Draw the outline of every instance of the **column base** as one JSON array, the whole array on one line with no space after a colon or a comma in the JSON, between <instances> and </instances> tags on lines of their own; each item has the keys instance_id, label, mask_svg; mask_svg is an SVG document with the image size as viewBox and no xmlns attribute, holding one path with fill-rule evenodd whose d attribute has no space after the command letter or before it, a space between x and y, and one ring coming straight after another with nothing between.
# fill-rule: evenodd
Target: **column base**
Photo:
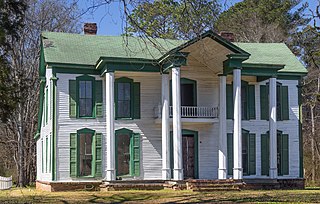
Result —
<instances>
[{"instance_id":1,"label":"column base","mask_svg":"<svg viewBox=\"0 0 320 204\"><path fill-rule=\"evenodd\" d=\"M233 179L242 179L243 177L243 168L233 168Z\"/></svg>"},{"instance_id":2,"label":"column base","mask_svg":"<svg viewBox=\"0 0 320 204\"><path fill-rule=\"evenodd\" d=\"M162 180L170 180L171 178L171 169L162 169Z\"/></svg>"},{"instance_id":3,"label":"column base","mask_svg":"<svg viewBox=\"0 0 320 204\"><path fill-rule=\"evenodd\" d=\"M218 179L226 179L227 177L227 169L218 169Z\"/></svg>"},{"instance_id":4,"label":"column base","mask_svg":"<svg viewBox=\"0 0 320 204\"><path fill-rule=\"evenodd\" d=\"M183 180L184 178L183 173L183 169L173 169L173 180Z\"/></svg>"},{"instance_id":5,"label":"column base","mask_svg":"<svg viewBox=\"0 0 320 204\"><path fill-rule=\"evenodd\" d=\"M274 179L278 177L278 172L277 168L270 168L269 170L269 174L270 178L273 178Z\"/></svg>"},{"instance_id":6,"label":"column base","mask_svg":"<svg viewBox=\"0 0 320 204\"><path fill-rule=\"evenodd\" d=\"M107 169L106 178L105 180L108 181L112 181L116 180L116 174L114 169L109 169L108 171Z\"/></svg>"}]
</instances>

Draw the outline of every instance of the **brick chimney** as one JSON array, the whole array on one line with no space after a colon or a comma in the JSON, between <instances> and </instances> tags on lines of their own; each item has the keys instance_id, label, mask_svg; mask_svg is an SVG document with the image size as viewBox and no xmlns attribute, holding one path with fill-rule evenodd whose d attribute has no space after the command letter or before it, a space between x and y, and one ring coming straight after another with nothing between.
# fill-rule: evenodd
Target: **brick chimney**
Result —
<instances>
[{"instance_id":1,"label":"brick chimney","mask_svg":"<svg viewBox=\"0 0 320 204\"><path fill-rule=\"evenodd\" d=\"M219 34L220 36L227 40L231 42L234 42L235 40L234 33L226 31L221 31Z\"/></svg>"},{"instance_id":2,"label":"brick chimney","mask_svg":"<svg viewBox=\"0 0 320 204\"><path fill-rule=\"evenodd\" d=\"M84 34L89 35L96 35L97 33L97 24L95 23L85 23L84 25L83 32L84 30Z\"/></svg>"}]
</instances>

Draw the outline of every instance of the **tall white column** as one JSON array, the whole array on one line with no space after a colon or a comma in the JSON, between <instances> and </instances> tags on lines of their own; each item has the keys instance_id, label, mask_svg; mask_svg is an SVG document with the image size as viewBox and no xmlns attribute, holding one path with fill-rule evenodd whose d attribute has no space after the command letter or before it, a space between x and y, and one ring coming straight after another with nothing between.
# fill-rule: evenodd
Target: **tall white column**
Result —
<instances>
[{"instance_id":1,"label":"tall white column","mask_svg":"<svg viewBox=\"0 0 320 204\"><path fill-rule=\"evenodd\" d=\"M241 70L239 69L234 69L233 72L233 86L234 106L234 131L233 135L234 149L234 159L233 178L236 179L242 179L243 175L242 162L242 142L241 121Z\"/></svg>"},{"instance_id":2,"label":"tall white column","mask_svg":"<svg viewBox=\"0 0 320 204\"><path fill-rule=\"evenodd\" d=\"M106 131L107 141L106 139L107 145L107 170L106 179L107 181L111 181L116 179L115 166L115 142L114 121L114 73L112 72L108 72L105 74L106 90Z\"/></svg>"},{"instance_id":3,"label":"tall white column","mask_svg":"<svg viewBox=\"0 0 320 204\"><path fill-rule=\"evenodd\" d=\"M172 89L173 121L173 154L174 160L173 179L176 180L183 180L183 171L182 150L182 142L181 121L181 109L180 78L180 67L176 67L172 68Z\"/></svg>"},{"instance_id":4,"label":"tall white column","mask_svg":"<svg viewBox=\"0 0 320 204\"><path fill-rule=\"evenodd\" d=\"M169 74L162 74L162 178L163 180L167 180L171 179L170 158L170 134L169 113Z\"/></svg>"},{"instance_id":5,"label":"tall white column","mask_svg":"<svg viewBox=\"0 0 320 204\"><path fill-rule=\"evenodd\" d=\"M277 101L276 96L277 98L277 91L276 78L273 77L269 79L269 122L270 148L269 155L270 153L270 168L269 172L270 178L277 178L277 120L276 105Z\"/></svg>"},{"instance_id":6,"label":"tall white column","mask_svg":"<svg viewBox=\"0 0 320 204\"><path fill-rule=\"evenodd\" d=\"M219 164L218 175L218 179L226 179L227 175L226 163L227 163L226 159L227 147L227 143L226 118L226 76L221 75L223 76L219 76L220 80L220 86L219 95L220 99L219 108Z\"/></svg>"}]
</instances>

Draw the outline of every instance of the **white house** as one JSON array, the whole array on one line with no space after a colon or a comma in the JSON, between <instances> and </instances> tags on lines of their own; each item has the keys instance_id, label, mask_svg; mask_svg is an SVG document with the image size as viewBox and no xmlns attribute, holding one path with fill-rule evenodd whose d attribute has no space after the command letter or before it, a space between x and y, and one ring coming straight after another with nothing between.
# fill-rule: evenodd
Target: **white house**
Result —
<instances>
[{"instance_id":1,"label":"white house","mask_svg":"<svg viewBox=\"0 0 320 204\"><path fill-rule=\"evenodd\" d=\"M136 37L84 35L64 33L43 32L41 38L40 80L41 78L38 132L35 137L37 144L37 187L49 190L60 190L69 185L99 184L103 181L125 180L164 180L183 181L190 178L211 180L232 178L236 180L249 179L257 180L262 179L303 181L303 169L301 123L301 97L299 80L306 74L306 70L284 43L237 43L227 40L213 32L209 31L190 41L160 39L148 40Z\"/></svg>"}]
</instances>

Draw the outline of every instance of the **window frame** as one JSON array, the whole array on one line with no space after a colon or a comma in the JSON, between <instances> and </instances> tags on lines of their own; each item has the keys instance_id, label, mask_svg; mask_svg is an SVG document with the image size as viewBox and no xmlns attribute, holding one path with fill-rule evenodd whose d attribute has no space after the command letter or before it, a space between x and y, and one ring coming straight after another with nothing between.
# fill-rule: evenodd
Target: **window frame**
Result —
<instances>
[{"instance_id":1,"label":"window frame","mask_svg":"<svg viewBox=\"0 0 320 204\"><path fill-rule=\"evenodd\" d=\"M136 133L131 130L124 128L121 129L115 131L115 148L116 146L115 153L115 163L116 171L118 168L118 158L117 160L118 154L117 148L118 144L118 137L116 137L120 134L128 134L130 138L129 150L130 154L129 173L130 174L124 175L116 175L118 178L118 176L124 178L131 178L136 176L140 176L140 173L141 169L140 169L139 168L139 172L135 172L134 165L134 138L135 135L139 135L139 162L138 160L139 164L140 168L141 168L141 136L140 134Z\"/></svg>"},{"instance_id":2,"label":"window frame","mask_svg":"<svg viewBox=\"0 0 320 204\"><path fill-rule=\"evenodd\" d=\"M247 81L241 80L241 89L240 87L241 95L241 120L249 121L250 120L256 120L256 103L255 99L256 93L255 88L255 84L251 84ZM232 101L228 103L228 101L226 102L227 114L227 119L233 119L234 104L233 87L233 81L231 84L227 84L226 91L227 92L226 95L227 100L228 100L228 96L232 96ZM250 90L251 86L253 86L254 94L253 100L254 99L253 104L251 104L250 95ZM254 116L251 116L250 111L252 107L253 109ZM245 89L245 95L242 94L242 89ZM243 100L245 99L246 106L243 105ZM228 93L228 89L230 92L230 88L232 90L231 93ZM231 106L233 107L228 107Z\"/></svg>"},{"instance_id":3,"label":"window frame","mask_svg":"<svg viewBox=\"0 0 320 204\"><path fill-rule=\"evenodd\" d=\"M95 81L96 81L95 77L90 76L86 75L81 75L83 76L76 77L76 99L77 103L76 110L77 108L76 112L77 118L96 118L95 103ZM83 81L91 81L92 85L91 92L92 97L91 102L91 108L92 112L91 116L80 116L80 82L82 82Z\"/></svg>"},{"instance_id":4,"label":"window frame","mask_svg":"<svg viewBox=\"0 0 320 204\"><path fill-rule=\"evenodd\" d=\"M122 78L117 78L115 81L115 119L126 119L130 120L134 119L134 96L133 83L134 83L133 79L132 79L125 77L120 77ZM121 83L129 83L130 85L130 116L128 117L120 117L118 113L118 106L119 108L118 101L118 96L119 92L118 88L118 84L120 84Z\"/></svg>"},{"instance_id":5,"label":"window frame","mask_svg":"<svg viewBox=\"0 0 320 204\"><path fill-rule=\"evenodd\" d=\"M94 178L95 176L95 156L96 152L95 145L95 138L96 131L91 129L85 128L77 131L77 144L79 144L77 148L77 172L78 178ZM91 134L92 139L91 150L92 154L91 169L91 174L86 176L84 176L80 175L80 135L83 134Z\"/></svg>"},{"instance_id":6,"label":"window frame","mask_svg":"<svg viewBox=\"0 0 320 204\"><path fill-rule=\"evenodd\" d=\"M289 99L289 93L287 93L288 107L288 118L286 119L284 119L285 117L283 113L284 111L285 101L282 99L284 98L283 87L287 87L288 89L288 86L284 86L281 82L277 81L276 84L276 109L277 113L276 118L277 121L283 121L290 120L290 115L289 110L290 112ZM267 116L266 120L269 120L269 82L268 82L264 85L260 85L260 96L261 94L261 86L265 86L266 92L267 97L266 102L268 106ZM262 113L261 100L261 95L260 97L260 109ZM261 116L260 114L260 119L263 120ZM278 107L278 103L280 103L280 104ZM289 92L289 89L288 90Z\"/></svg>"}]
</instances>

